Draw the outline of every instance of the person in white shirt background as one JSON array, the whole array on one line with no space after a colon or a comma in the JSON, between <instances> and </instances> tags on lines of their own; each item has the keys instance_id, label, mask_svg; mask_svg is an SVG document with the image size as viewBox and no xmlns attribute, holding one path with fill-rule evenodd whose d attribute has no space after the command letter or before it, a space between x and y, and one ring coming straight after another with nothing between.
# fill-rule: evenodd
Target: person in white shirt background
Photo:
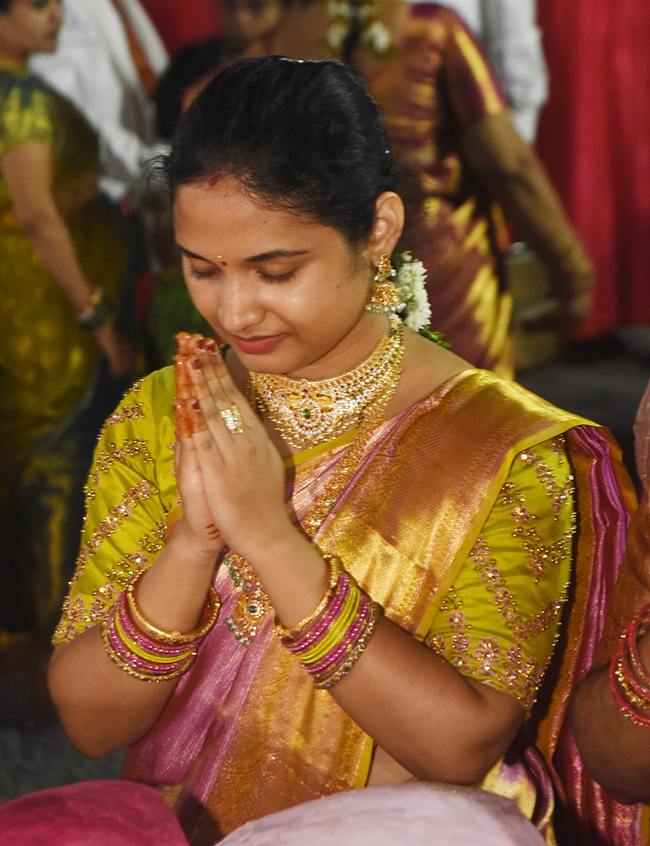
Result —
<instances>
[{"instance_id":1,"label":"person in white shirt background","mask_svg":"<svg viewBox=\"0 0 650 846\"><path fill-rule=\"evenodd\" d=\"M113 200L120 203L127 197L140 195L143 188L142 163L154 150L152 90L145 90L148 83L155 82L165 69L168 61L167 51L139 0L65 0L65 15L57 50L52 54L41 54L33 58L30 64L33 71L77 106L100 136L102 169L101 188Z\"/></svg>"}]
</instances>

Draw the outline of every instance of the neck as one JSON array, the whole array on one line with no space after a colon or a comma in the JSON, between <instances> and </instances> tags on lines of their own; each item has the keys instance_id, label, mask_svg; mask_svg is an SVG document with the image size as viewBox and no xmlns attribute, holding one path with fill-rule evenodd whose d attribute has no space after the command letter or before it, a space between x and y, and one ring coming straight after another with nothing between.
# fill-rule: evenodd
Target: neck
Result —
<instances>
[{"instance_id":1,"label":"neck","mask_svg":"<svg viewBox=\"0 0 650 846\"><path fill-rule=\"evenodd\" d=\"M292 373L285 375L295 379L306 379L314 381L332 378L354 369L371 354L381 338L387 334L389 327L387 318L365 312L361 318L350 332L332 349L315 361L304 367Z\"/></svg>"},{"instance_id":2,"label":"neck","mask_svg":"<svg viewBox=\"0 0 650 846\"><path fill-rule=\"evenodd\" d=\"M0 48L0 67L4 68L13 69L26 70L29 54L24 54L7 50L6 48Z\"/></svg>"}]
</instances>

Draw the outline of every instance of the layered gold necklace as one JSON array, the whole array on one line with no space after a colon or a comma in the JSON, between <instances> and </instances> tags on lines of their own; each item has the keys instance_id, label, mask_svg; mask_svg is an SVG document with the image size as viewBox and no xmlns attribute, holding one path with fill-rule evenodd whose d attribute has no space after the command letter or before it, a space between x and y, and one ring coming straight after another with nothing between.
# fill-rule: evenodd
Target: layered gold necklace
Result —
<instances>
[{"instance_id":1,"label":"layered gold necklace","mask_svg":"<svg viewBox=\"0 0 650 846\"><path fill-rule=\"evenodd\" d=\"M403 326L399 318L390 317L390 332L382 337L370 355L354 369L339 376L323 380L297 379L281 375L250 372L251 397L258 408L265 409L269 417L284 439L293 449L302 450L334 438L353 428L358 428L370 408L387 405L385 399L393 396L399 377L403 350Z\"/></svg>"}]
</instances>

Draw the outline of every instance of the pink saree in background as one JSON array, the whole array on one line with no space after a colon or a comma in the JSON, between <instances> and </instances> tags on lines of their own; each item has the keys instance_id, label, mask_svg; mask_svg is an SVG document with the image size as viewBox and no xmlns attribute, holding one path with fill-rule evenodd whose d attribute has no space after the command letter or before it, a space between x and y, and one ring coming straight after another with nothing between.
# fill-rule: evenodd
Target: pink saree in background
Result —
<instances>
[{"instance_id":1,"label":"pink saree in background","mask_svg":"<svg viewBox=\"0 0 650 846\"><path fill-rule=\"evenodd\" d=\"M603 431L486 372L469 371L447 382L428 398L377 428L360 464L314 541L325 551L339 553L354 576L384 608L387 616L415 637L423 640L444 594L475 541L508 474L511 461L520 451L564 432L576 480L580 526L572 598L566 606L562 637L527 729L481 786L514 799L551 845L554 826L561 844L640 844L640 810L614 804L586 776L564 723L570 689L590 667L622 556L628 515L634 498L612 442ZM129 750L123 777L156 785L176 812L192 844L211 844L246 822L324 796L366 785L373 742L340 708L326 691L315 691L301 666L274 636L269 615L247 649L235 640L225 623L240 594L225 567L219 567L215 583L223 602L219 621L202 646L193 669L182 680L154 729ZM297 518L302 519L346 450L343 444L299 466L289 495Z\"/></svg>"}]
</instances>

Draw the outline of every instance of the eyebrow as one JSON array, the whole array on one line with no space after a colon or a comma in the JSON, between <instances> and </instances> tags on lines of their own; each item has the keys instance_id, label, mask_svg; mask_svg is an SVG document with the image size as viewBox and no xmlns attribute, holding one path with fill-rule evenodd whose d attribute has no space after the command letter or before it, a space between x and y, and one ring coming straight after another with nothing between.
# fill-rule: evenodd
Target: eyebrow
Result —
<instances>
[{"instance_id":1,"label":"eyebrow","mask_svg":"<svg viewBox=\"0 0 650 846\"><path fill-rule=\"evenodd\" d=\"M243 259L247 262L254 263L263 262L279 258L283 258L299 256L307 254L309 250L272 250ZM181 244L177 244L180 251L188 257L209 263L215 263L210 260L185 248Z\"/></svg>"}]
</instances>

